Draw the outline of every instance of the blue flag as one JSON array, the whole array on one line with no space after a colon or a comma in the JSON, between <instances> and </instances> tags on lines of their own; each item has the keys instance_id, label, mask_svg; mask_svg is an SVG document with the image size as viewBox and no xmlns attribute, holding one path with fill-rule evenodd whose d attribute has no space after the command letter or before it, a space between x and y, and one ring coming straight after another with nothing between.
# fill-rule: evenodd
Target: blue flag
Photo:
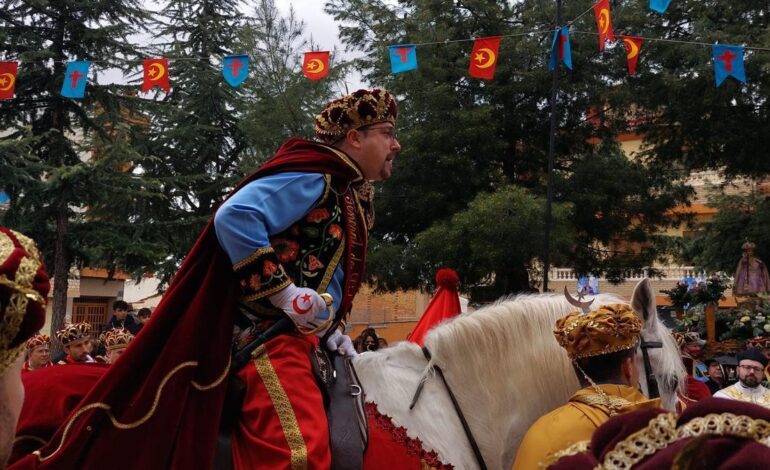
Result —
<instances>
[{"instance_id":1,"label":"blue flag","mask_svg":"<svg viewBox=\"0 0 770 470\"><path fill-rule=\"evenodd\" d=\"M649 0L649 8L658 13L665 13L671 2L671 0Z\"/></svg>"},{"instance_id":2,"label":"blue flag","mask_svg":"<svg viewBox=\"0 0 770 470\"><path fill-rule=\"evenodd\" d=\"M67 66L61 92L62 96L69 98L84 98L88 73L91 63L90 61L73 61L66 64Z\"/></svg>"},{"instance_id":3,"label":"blue flag","mask_svg":"<svg viewBox=\"0 0 770 470\"><path fill-rule=\"evenodd\" d=\"M245 54L241 55L236 55L226 56L223 61L222 71L225 79L232 87L237 87L247 79L248 75L249 56Z\"/></svg>"},{"instance_id":4,"label":"blue flag","mask_svg":"<svg viewBox=\"0 0 770 470\"><path fill-rule=\"evenodd\" d=\"M558 63L563 62L571 71L572 69L571 48L569 34L569 26L564 26L555 32L552 44L551 54L548 67L549 71L554 69Z\"/></svg>"},{"instance_id":5,"label":"blue flag","mask_svg":"<svg viewBox=\"0 0 770 470\"><path fill-rule=\"evenodd\" d=\"M395 74L409 71L417 69L417 61L416 46L413 44L404 44L400 45L388 46L392 73Z\"/></svg>"},{"instance_id":6,"label":"blue flag","mask_svg":"<svg viewBox=\"0 0 770 470\"><path fill-rule=\"evenodd\" d=\"M718 88L722 84L727 77L731 76L743 83L746 83L746 79L745 72L743 54L743 47L730 45L716 45L712 45L714 58L714 66L716 85Z\"/></svg>"}]
</instances>

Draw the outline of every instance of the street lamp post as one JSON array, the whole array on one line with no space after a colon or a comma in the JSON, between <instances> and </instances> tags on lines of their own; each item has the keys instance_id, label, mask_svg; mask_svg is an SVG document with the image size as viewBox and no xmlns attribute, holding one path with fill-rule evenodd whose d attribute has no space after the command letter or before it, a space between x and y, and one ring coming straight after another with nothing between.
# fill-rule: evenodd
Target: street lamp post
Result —
<instances>
[{"instance_id":1,"label":"street lamp post","mask_svg":"<svg viewBox=\"0 0 770 470\"><path fill-rule=\"evenodd\" d=\"M557 118L558 76L559 66L557 59L552 75L551 107L550 128L548 159L547 182L547 193L545 217L545 236L543 286L543 291L547 293L548 287L550 264L550 242L552 226L553 174ZM562 19L562 0L556 0L556 28L560 28Z\"/></svg>"}]
</instances>

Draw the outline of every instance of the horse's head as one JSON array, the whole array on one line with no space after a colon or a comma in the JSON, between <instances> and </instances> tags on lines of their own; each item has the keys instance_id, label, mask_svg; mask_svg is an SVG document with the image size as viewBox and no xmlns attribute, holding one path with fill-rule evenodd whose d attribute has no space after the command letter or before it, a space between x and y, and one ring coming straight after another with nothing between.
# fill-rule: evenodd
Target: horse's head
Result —
<instances>
[{"instance_id":1,"label":"horse's head","mask_svg":"<svg viewBox=\"0 0 770 470\"><path fill-rule=\"evenodd\" d=\"M655 298L649 279L645 278L637 284L633 292L630 305L643 322L640 347L636 358L638 367L640 371L640 384L644 393L649 397L660 396L663 406L671 410L675 409L677 399L676 393L683 386L686 374L677 346L670 331L658 318Z\"/></svg>"}]
</instances>

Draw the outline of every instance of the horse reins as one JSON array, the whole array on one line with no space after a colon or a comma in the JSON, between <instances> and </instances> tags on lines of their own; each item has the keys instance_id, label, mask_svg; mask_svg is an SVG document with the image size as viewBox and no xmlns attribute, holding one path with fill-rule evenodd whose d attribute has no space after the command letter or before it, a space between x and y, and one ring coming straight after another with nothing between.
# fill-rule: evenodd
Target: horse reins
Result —
<instances>
[{"instance_id":1,"label":"horse reins","mask_svg":"<svg viewBox=\"0 0 770 470\"><path fill-rule=\"evenodd\" d=\"M643 363L645 370L645 375L647 379L648 390L649 398L656 398L660 397L659 387L652 368L649 356L648 349L663 348L663 343L659 341L653 342L649 342L645 340L643 335L640 335L641 337L640 347L642 352L643 359ZM645 321L649 314L646 308L643 311Z\"/></svg>"},{"instance_id":2,"label":"horse reins","mask_svg":"<svg viewBox=\"0 0 770 470\"><path fill-rule=\"evenodd\" d=\"M443 373L442 369L434 363L432 367L441 379L447 391L453 405L455 411L462 425L463 429L472 449L481 470L488 470L478 445L456 398ZM410 405L410 410L414 407L423 389L424 382L421 381ZM423 346L422 351L426 359L430 363L432 357L428 349Z\"/></svg>"}]
</instances>

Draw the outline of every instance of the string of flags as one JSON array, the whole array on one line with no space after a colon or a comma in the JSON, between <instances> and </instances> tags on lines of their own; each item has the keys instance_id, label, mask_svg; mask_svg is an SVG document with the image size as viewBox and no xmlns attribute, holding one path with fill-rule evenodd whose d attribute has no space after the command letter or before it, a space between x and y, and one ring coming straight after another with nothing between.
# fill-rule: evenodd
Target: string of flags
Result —
<instances>
[{"instance_id":1,"label":"string of flags","mask_svg":"<svg viewBox=\"0 0 770 470\"><path fill-rule=\"evenodd\" d=\"M715 80L717 88L730 76L745 84L744 47L736 45L710 44L664 39L614 34L609 0L598 0L592 7L567 24L553 30L553 34L548 69L552 70L562 62L569 70L573 69L570 35L570 25L593 9L599 41L599 52L604 51L607 43L624 42L628 72L632 77L636 71L644 40L705 45L712 45ZM501 38L548 32L540 30L520 34L475 38L469 61L468 76L482 80L492 80L498 63ZM61 93L63 97L79 99L85 96L92 61L79 60L67 62ZM170 93L169 60L180 60L165 58L144 59L142 91L147 92L156 87ZM388 46L388 52L392 74L398 74L418 69L417 46L440 43L419 44L400 44ZM225 81L233 87L238 87L248 78L249 54L227 55L222 62L222 74ZM303 75L310 80L321 80L329 75L330 51L313 51L305 53L302 68ZM19 63L15 61L0 61L0 100L13 99ZM664 14L673 0L649 0L649 9ZM765 48L747 47L745 49L770 50ZM462 42L470 40L447 41Z\"/></svg>"},{"instance_id":2,"label":"string of flags","mask_svg":"<svg viewBox=\"0 0 770 470\"><path fill-rule=\"evenodd\" d=\"M61 95L67 98L81 99L85 96L89 73L92 61L71 61L67 62L61 90ZM143 73L142 92L146 93L156 87L168 93L171 89L168 58L155 58L143 60ZM248 77L249 55L245 54L226 56L222 62L222 74L225 81L233 87L239 87ZM328 76L329 71L330 51L313 51L304 54L303 73L309 80L319 80ZM14 97L18 65L17 61L0 61L0 100L10 99Z\"/></svg>"}]
</instances>

